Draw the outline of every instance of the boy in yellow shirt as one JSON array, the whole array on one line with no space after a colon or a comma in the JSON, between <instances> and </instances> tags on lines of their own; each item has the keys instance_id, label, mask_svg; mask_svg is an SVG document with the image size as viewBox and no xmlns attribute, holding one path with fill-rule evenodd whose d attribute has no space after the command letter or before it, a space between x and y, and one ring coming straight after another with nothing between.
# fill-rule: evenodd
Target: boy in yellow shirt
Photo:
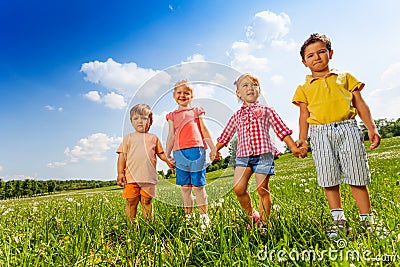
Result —
<instances>
[{"instance_id":1,"label":"boy in yellow shirt","mask_svg":"<svg viewBox=\"0 0 400 267\"><path fill-rule=\"evenodd\" d=\"M298 144L301 148L308 149L307 137L310 132L311 149L317 172L318 184L323 187L333 218L333 223L328 232L328 237L333 238L338 235L338 230L342 230L347 233L349 229L342 205L339 185L343 182L349 184L359 210L361 224L372 234L372 226L374 222L369 193L367 185L371 182L371 176L369 170L362 132L358 126L354 116L358 114L368 130L368 136L371 143L370 150L375 149L380 143L380 136L371 115L370 109L362 97L360 92L365 85L349 73L329 69L329 62L333 54L330 40L324 35L312 34L301 47L300 54L304 65L310 69L312 75L307 75L305 83L298 86L293 98L292 102L300 108L299 125L300 130Z\"/></svg>"}]
</instances>

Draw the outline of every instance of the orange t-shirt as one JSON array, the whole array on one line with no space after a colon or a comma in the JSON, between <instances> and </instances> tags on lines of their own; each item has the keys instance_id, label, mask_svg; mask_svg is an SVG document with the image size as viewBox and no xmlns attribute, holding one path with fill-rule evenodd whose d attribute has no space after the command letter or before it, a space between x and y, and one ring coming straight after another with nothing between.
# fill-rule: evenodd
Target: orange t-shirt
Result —
<instances>
[{"instance_id":1,"label":"orange t-shirt","mask_svg":"<svg viewBox=\"0 0 400 267\"><path fill-rule=\"evenodd\" d=\"M124 153L126 161L125 178L126 176L127 183L145 183L156 184L158 181L158 174L156 170L156 155L164 152L161 143L156 135L149 133L144 133L134 132L128 134L124 137L122 142L117 150L117 153Z\"/></svg>"},{"instance_id":2,"label":"orange t-shirt","mask_svg":"<svg viewBox=\"0 0 400 267\"><path fill-rule=\"evenodd\" d=\"M176 110L167 114L166 119L171 121L174 123L175 139L174 137L173 151L187 148L196 147L202 147L207 148L202 135L199 123L199 116L205 114L204 108L198 107L192 107L188 109Z\"/></svg>"}]
</instances>

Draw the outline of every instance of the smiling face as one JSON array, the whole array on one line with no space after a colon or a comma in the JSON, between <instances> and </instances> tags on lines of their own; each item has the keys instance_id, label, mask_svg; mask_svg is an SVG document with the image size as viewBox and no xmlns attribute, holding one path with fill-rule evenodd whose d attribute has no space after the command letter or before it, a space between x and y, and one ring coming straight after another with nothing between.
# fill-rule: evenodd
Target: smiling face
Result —
<instances>
[{"instance_id":1,"label":"smiling face","mask_svg":"<svg viewBox=\"0 0 400 267\"><path fill-rule=\"evenodd\" d=\"M193 94L192 89L183 84L184 85L182 85L175 87L174 94L173 96L175 100L179 107L179 109L186 108L190 105L190 101L192 100L193 96Z\"/></svg>"},{"instance_id":2,"label":"smiling face","mask_svg":"<svg viewBox=\"0 0 400 267\"><path fill-rule=\"evenodd\" d=\"M237 97L243 101L246 106L255 102L256 102L260 94L260 90L259 83L256 79L252 79L251 77L247 76L245 76L238 81L236 85L237 87L236 91Z\"/></svg>"},{"instance_id":3,"label":"smiling face","mask_svg":"<svg viewBox=\"0 0 400 267\"><path fill-rule=\"evenodd\" d=\"M308 45L304 50L304 59L302 60L303 64L311 70L313 77L324 77L329 71L329 61L332 57L333 54L333 50L329 50L323 42L319 41Z\"/></svg>"}]
</instances>

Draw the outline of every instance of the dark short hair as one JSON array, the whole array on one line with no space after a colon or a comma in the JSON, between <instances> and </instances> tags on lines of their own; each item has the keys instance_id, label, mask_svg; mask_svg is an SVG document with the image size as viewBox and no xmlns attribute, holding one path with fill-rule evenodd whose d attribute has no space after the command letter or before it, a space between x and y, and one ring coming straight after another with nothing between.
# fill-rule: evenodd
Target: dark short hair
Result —
<instances>
[{"instance_id":1,"label":"dark short hair","mask_svg":"<svg viewBox=\"0 0 400 267\"><path fill-rule=\"evenodd\" d=\"M305 50L308 45L318 42L322 42L325 45L329 52L331 51L331 42L329 38L325 35L322 35L317 33L312 33L309 38L305 41L301 47L300 52L301 57L304 61L305 54Z\"/></svg>"}]
</instances>

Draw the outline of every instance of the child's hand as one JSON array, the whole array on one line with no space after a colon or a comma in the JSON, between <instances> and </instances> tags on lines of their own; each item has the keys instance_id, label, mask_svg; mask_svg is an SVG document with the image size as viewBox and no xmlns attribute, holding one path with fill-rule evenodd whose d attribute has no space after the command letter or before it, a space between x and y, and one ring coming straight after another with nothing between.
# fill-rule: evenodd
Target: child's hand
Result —
<instances>
[{"instance_id":1,"label":"child's hand","mask_svg":"<svg viewBox=\"0 0 400 267\"><path fill-rule=\"evenodd\" d=\"M308 148L303 146L304 147L300 147L301 154L300 157L303 158L307 157L308 152Z\"/></svg>"},{"instance_id":2,"label":"child's hand","mask_svg":"<svg viewBox=\"0 0 400 267\"><path fill-rule=\"evenodd\" d=\"M175 167L175 161L173 157L169 156L167 156L167 158L171 164Z\"/></svg>"},{"instance_id":3,"label":"child's hand","mask_svg":"<svg viewBox=\"0 0 400 267\"><path fill-rule=\"evenodd\" d=\"M216 149L212 149L210 152L209 157L212 163L215 160L220 160L220 154L217 150L216 152Z\"/></svg>"},{"instance_id":4,"label":"child's hand","mask_svg":"<svg viewBox=\"0 0 400 267\"><path fill-rule=\"evenodd\" d=\"M371 136L369 136L370 144L371 144L370 146L370 150L372 150L379 146L381 138L381 137L377 131L372 134L372 138Z\"/></svg>"},{"instance_id":5,"label":"child's hand","mask_svg":"<svg viewBox=\"0 0 400 267\"><path fill-rule=\"evenodd\" d=\"M117 185L123 187L124 187L124 186L126 183L126 179L125 174L118 174L117 181Z\"/></svg>"},{"instance_id":6,"label":"child's hand","mask_svg":"<svg viewBox=\"0 0 400 267\"><path fill-rule=\"evenodd\" d=\"M169 168L174 175L175 172L175 164L170 161L168 161L167 164Z\"/></svg>"}]
</instances>

